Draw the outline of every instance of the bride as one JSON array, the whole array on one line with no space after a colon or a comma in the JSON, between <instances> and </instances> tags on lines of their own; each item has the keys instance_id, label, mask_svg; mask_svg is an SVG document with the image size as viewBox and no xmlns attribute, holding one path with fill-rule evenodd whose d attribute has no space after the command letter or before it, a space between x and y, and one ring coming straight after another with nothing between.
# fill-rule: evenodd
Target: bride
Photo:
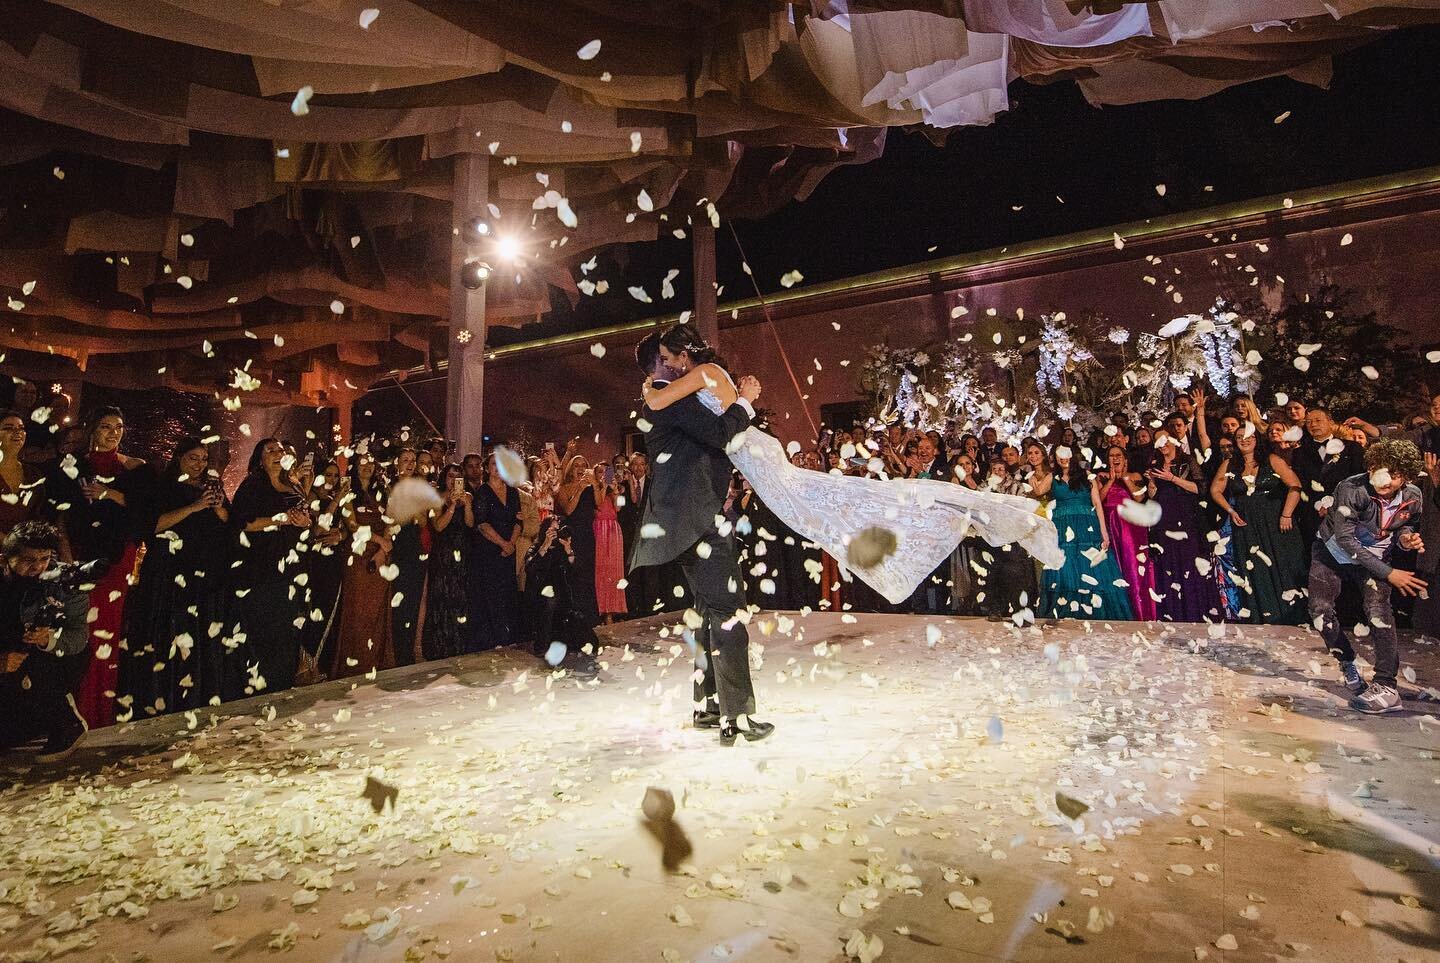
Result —
<instances>
[{"instance_id":1,"label":"bride","mask_svg":"<svg viewBox=\"0 0 1440 963\"><path fill-rule=\"evenodd\" d=\"M1065 562L1053 523L1036 513L1033 500L927 479L876 479L815 471L791 465L779 440L753 426L734 438L727 449L733 464L750 483L760 500L793 530L831 555L844 573L849 569L892 603L902 603L951 554L963 538L975 533L995 547L1016 541L1049 568L1059 568ZM682 323L667 330L660 338L660 355L676 378L660 388L646 380L645 405L658 411L693 393L716 415L735 402L738 393L732 378L693 327Z\"/></svg>"}]
</instances>

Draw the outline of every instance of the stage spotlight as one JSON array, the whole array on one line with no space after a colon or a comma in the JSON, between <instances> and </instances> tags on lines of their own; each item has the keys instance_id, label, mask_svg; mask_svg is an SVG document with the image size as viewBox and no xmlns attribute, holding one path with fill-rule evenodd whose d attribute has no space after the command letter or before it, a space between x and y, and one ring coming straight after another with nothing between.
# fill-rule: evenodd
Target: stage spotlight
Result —
<instances>
[{"instance_id":1,"label":"stage spotlight","mask_svg":"<svg viewBox=\"0 0 1440 963\"><path fill-rule=\"evenodd\" d=\"M467 219L462 226L462 239L467 244L474 245L486 240L490 237L490 226L487 221L477 216Z\"/></svg>"},{"instance_id":2,"label":"stage spotlight","mask_svg":"<svg viewBox=\"0 0 1440 963\"><path fill-rule=\"evenodd\" d=\"M495 242L495 252L500 258L511 261L518 259L521 254L521 246L518 240L512 236L498 236Z\"/></svg>"},{"instance_id":3,"label":"stage spotlight","mask_svg":"<svg viewBox=\"0 0 1440 963\"><path fill-rule=\"evenodd\" d=\"M461 271L461 283L468 290L477 290L484 286L491 273L491 266L486 262L479 259L467 259L464 264Z\"/></svg>"}]
</instances>

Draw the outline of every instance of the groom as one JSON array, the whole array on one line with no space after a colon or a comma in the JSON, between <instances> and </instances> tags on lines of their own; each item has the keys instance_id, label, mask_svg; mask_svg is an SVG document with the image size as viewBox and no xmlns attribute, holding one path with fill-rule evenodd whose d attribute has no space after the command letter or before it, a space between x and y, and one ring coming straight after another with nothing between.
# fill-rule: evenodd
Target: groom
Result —
<instances>
[{"instance_id":1,"label":"groom","mask_svg":"<svg viewBox=\"0 0 1440 963\"><path fill-rule=\"evenodd\" d=\"M755 742L771 734L775 726L748 718L755 710L746 628L736 615L744 609L743 582L732 531L721 534L722 512L733 468L725 450L732 438L745 430L754 417L753 401L760 395L760 383L752 377L742 380L739 399L721 414L715 415L693 394L661 410L644 409L643 416L650 423L645 440L653 474L642 509L641 536L633 546L628 568L664 564L678 559L703 623L694 635L704 654L696 653L697 668L704 676L695 686L695 723L698 728L720 728L720 744L730 747L740 735ZM636 346L636 359L641 371L657 385L668 383L673 376L660 357L660 332L650 333Z\"/></svg>"}]
</instances>

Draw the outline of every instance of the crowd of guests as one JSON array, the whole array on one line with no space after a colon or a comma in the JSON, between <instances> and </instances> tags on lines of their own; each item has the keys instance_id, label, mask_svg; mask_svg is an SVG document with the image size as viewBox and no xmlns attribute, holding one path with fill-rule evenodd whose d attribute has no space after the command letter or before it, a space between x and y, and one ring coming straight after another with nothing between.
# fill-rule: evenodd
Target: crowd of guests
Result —
<instances>
[{"instance_id":1,"label":"crowd of guests","mask_svg":"<svg viewBox=\"0 0 1440 963\"><path fill-rule=\"evenodd\" d=\"M1248 398L1217 405L1201 389L1180 397L1173 413L1141 412L1137 422L1121 414L1082 437L1069 425L1052 426L1036 436L1003 441L994 427L963 435L952 427L922 431L894 426L825 433L813 450L792 450L792 461L802 467L863 475L932 479L1028 498L1055 523L1069 562L1061 570L1040 570L1022 549L991 548L978 539L967 540L916 596L894 610L1008 617L1027 609L1043 618L1071 617L1176 621L1229 621L1298 624L1305 620L1310 546L1327 511L1329 497L1340 480L1365 471L1365 450L1382 430L1353 418L1342 424L1327 409L1295 403L1263 415ZM1387 434L1410 437L1427 456L1416 483L1430 485L1440 441L1435 423L1427 419L1410 428L1389 427ZM842 580L837 590L822 577L820 587L829 604L888 610L862 586ZM833 560L817 558L827 571ZM1440 419L1440 397L1432 415Z\"/></svg>"},{"instance_id":2,"label":"crowd of guests","mask_svg":"<svg viewBox=\"0 0 1440 963\"><path fill-rule=\"evenodd\" d=\"M1440 558L1440 393L1404 424L1383 427L1297 400L1265 413L1249 397L1217 402L1201 388L1177 397L1175 411L1119 415L1081 437L1071 425L1056 425L1033 437L1002 439L993 427L974 435L947 428L923 431L895 426L825 433L813 450L792 450L794 464L814 469L893 477L926 478L1028 498L1055 523L1067 561L1059 570L1044 570L1017 546L992 547L972 537L902 606L889 605L861 583L838 578L835 561L819 555L800 564L817 572L822 605L872 610L1030 618L1314 625L1336 657L1358 708L1383 712L1397 707L1395 627L1440 637L1440 600L1429 598ZM1367 687L1356 670L1350 638L1367 635L1377 648L1375 683ZM795 603L792 586L813 595L803 580L779 579L782 608ZM772 533L784 529L774 518L765 520Z\"/></svg>"},{"instance_id":3,"label":"crowd of guests","mask_svg":"<svg viewBox=\"0 0 1440 963\"><path fill-rule=\"evenodd\" d=\"M519 644L541 655L596 643L596 626L688 605L678 565L626 572L625 558L638 537L650 465L642 452L591 464L575 443L545 445L518 464L508 453L452 453L442 439L415 447L372 440L327 451L270 437L255 442L243 480L228 494L210 463L213 438L183 437L156 461L127 450L124 412L101 407L60 442L42 410L0 410L0 538L4 538L3 588L24 599L0 613L0 689L21 699L68 694L28 713L7 702L0 743L12 744L43 719L59 753L82 719L90 727L201 707L328 678L374 675L380 669ZM886 426L826 432L811 449L792 445L794 463L813 470L932 479L1029 498L1055 522L1067 563L1044 571L1022 549L967 539L905 605L893 606L792 532L736 477L726 509L744 546L748 601L764 608L902 612L1018 618L1315 624L1344 667L1355 659L1341 627L1369 622L1377 649L1397 623L1440 635L1440 615L1422 583L1433 580L1439 550L1440 394L1418 420L1383 428L1296 401L1264 413L1247 397L1221 403L1200 390L1179 397L1173 412L1118 417L1082 437L1065 424L1023 439L1002 439L992 426L976 434ZM392 516L390 497L409 478L433 487L438 507L410 518ZM1357 541L1353 519L1372 500L1380 506L1372 531ZM1376 681L1395 686L1393 659L1377 657ZM76 594L84 595L84 629L75 626ZM64 669L41 670L65 653ZM1414 516L1426 531L1403 527Z\"/></svg>"}]
</instances>

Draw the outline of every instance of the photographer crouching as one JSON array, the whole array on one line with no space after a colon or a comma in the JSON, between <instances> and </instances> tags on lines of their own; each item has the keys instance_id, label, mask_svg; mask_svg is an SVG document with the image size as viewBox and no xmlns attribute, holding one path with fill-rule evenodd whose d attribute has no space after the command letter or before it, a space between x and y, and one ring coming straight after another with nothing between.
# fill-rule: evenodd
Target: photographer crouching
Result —
<instances>
[{"instance_id":1,"label":"photographer crouching","mask_svg":"<svg viewBox=\"0 0 1440 963\"><path fill-rule=\"evenodd\" d=\"M593 654L598 648L598 637L576 604L570 585L569 573L575 557L570 532L559 517L552 514L542 521L539 533L526 558L525 619L532 651L549 661L551 644L559 641L565 648L564 665L580 673L593 673L596 667Z\"/></svg>"},{"instance_id":2,"label":"photographer crouching","mask_svg":"<svg viewBox=\"0 0 1440 963\"><path fill-rule=\"evenodd\" d=\"M95 580L94 565L56 564L62 537L55 525L34 520L21 523L8 533L0 545L0 748L13 748L43 737L46 741L35 761L45 763L62 760L73 752L88 729L73 701L72 692L85 673L89 660L87 620L90 588Z\"/></svg>"}]
</instances>

